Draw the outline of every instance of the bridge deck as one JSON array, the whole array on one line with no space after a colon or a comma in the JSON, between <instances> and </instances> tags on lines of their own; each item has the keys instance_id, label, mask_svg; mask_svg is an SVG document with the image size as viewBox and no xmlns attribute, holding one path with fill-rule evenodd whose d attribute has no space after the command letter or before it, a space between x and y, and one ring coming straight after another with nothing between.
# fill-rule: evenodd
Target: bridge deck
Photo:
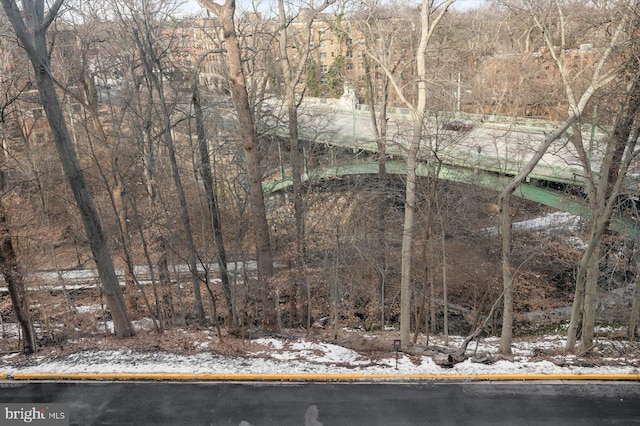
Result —
<instances>
[{"instance_id":1,"label":"bridge deck","mask_svg":"<svg viewBox=\"0 0 640 426\"><path fill-rule=\"evenodd\" d=\"M514 130L504 125L481 124L466 132L441 130L443 120L428 123L419 155L420 160L424 161L436 155L442 164L438 178L477 185L500 191L508 181L508 177L517 174L543 140L545 129ZM324 144L329 150L337 148L376 153L377 148L368 113L356 110L327 112L324 108L306 108L301 111L301 137L316 144ZM580 187L584 185L584 176L577 153L566 138L561 138L553 144L530 175L529 180ZM579 200L575 200L561 191L546 189L524 183L515 194L555 208L583 216L589 216L589 209ZM408 116L397 114L388 119L389 133L385 151L390 158L404 158L408 147L410 125ZM332 165L308 172L310 179L321 179L330 176L356 174L374 174L378 172L378 163L353 160L350 164ZM640 236L636 218L624 217L613 221L612 226L616 231L627 233L633 236ZM290 180L265 182L265 192L277 192L291 185ZM400 174L407 172L403 162L387 162L387 173ZM634 172L629 174L626 190L637 193L639 173ZM598 149L600 136L595 136L593 142L592 158L595 165L601 162L602 154ZM427 176L426 164L421 164L417 171L418 175ZM324 126L318 126L318 122L324 122Z\"/></svg>"}]
</instances>

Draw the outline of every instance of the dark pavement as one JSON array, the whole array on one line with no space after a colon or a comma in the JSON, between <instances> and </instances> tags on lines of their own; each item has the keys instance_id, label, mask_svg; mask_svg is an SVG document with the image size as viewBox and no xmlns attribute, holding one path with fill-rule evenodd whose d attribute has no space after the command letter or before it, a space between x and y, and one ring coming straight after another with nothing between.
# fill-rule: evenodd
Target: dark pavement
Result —
<instances>
[{"instance_id":1,"label":"dark pavement","mask_svg":"<svg viewBox=\"0 0 640 426\"><path fill-rule=\"evenodd\" d=\"M204 382L8 382L0 382L0 403L28 402L69 403L71 425L186 425L299 426L364 425L371 426L436 425L640 425L640 382L472 382L382 383L226 383Z\"/></svg>"}]
</instances>

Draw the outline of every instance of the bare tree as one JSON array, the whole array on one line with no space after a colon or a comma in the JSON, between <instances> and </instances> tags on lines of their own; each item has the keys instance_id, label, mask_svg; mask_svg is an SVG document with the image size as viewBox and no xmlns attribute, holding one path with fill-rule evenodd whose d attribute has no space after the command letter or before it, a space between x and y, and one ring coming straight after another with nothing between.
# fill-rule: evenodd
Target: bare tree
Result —
<instances>
[{"instance_id":1,"label":"bare tree","mask_svg":"<svg viewBox=\"0 0 640 426\"><path fill-rule=\"evenodd\" d=\"M0 198L0 270L6 283L16 318L20 326L23 338L22 343L22 353L29 354L36 352L36 336L29 310L29 306L22 274L20 270L16 253L13 244L13 240L7 217L7 211L3 198L5 194L6 182L6 160L8 156L8 141L6 127L6 108L16 101L16 97L12 89L16 83L15 75L10 75L8 63L6 59L0 67L0 132L2 152L0 152L0 187L1 191ZM9 58L15 46L4 39L0 43L0 51L5 59Z\"/></svg>"},{"instance_id":2,"label":"bare tree","mask_svg":"<svg viewBox=\"0 0 640 426\"><path fill-rule=\"evenodd\" d=\"M378 193L377 208L378 258L376 267L378 272L378 287L380 291L380 315L381 327L384 328L385 320L385 295L387 262L386 257L386 238L385 209L387 202L387 176L386 172L388 127L389 86L390 82L388 74L376 71L379 67L368 55L364 55L363 62L365 68L366 102L370 110L370 119L376 142L378 166ZM400 63L400 57L392 59L391 52L397 51L396 44L401 36L399 28L389 24L389 17L386 10L380 11L374 5L371 9L361 11L365 18L357 21L359 25L353 26L365 35L366 50L373 52L378 47L374 55L378 60L386 64L391 74L395 75L397 67Z\"/></svg>"},{"instance_id":3,"label":"bare tree","mask_svg":"<svg viewBox=\"0 0 640 426\"><path fill-rule=\"evenodd\" d=\"M433 1L423 0L420 11L420 39L416 51L416 72L415 77L417 84L417 100L415 104L411 102L389 70L382 63L378 62L390 78L396 93L403 103L410 109L412 117L412 126L411 137L407 152L406 164L407 172L405 194L405 211L401 255L401 305L400 324L401 344L404 349L410 345L411 270L413 255L412 243L413 239L414 218L416 206L416 170L418 163L418 155L423 135L424 124L428 93L427 86L427 48L435 30L449 8L456 0L449 0L438 6Z\"/></svg>"},{"instance_id":4,"label":"bare tree","mask_svg":"<svg viewBox=\"0 0 640 426\"><path fill-rule=\"evenodd\" d=\"M157 3L144 0L138 4L129 2L120 4L116 2L117 12L122 23L130 26L129 30L131 35L150 90L157 96L154 106L159 109L162 138L169 157L170 166L176 192L178 197L180 217L184 228L184 236L188 250L187 261L192 278L196 316L199 322L204 322L205 318L200 287L201 279L198 274L196 260L197 256L185 192L180 172L172 129L173 125L169 102L167 98L165 86L166 76L170 71L175 69L165 55L171 48L173 40L171 36L162 44L163 36L158 30L162 30L159 20L168 19L169 15L164 15L167 7L172 8L171 4L161 2ZM165 31L172 31L168 27Z\"/></svg>"},{"instance_id":5,"label":"bare tree","mask_svg":"<svg viewBox=\"0 0 640 426\"><path fill-rule=\"evenodd\" d=\"M70 21L65 22L65 32L75 34L75 44L65 44L55 51L62 58L76 56L75 66L62 69L64 80L58 83L64 87L64 100L67 105L73 103L75 113L69 114L76 143L86 142L89 156L94 160L94 176L99 177L106 191L117 221L116 232L119 250L115 251L121 256L124 266L125 298L130 312L135 315L139 310L139 301L141 297L158 333L162 333L162 325L159 321L157 287L151 270L152 286L156 301L156 310L153 309L148 298L135 273L133 252L134 246L131 241L132 207L129 187L125 178L127 171L132 169L137 159L131 156L126 131L120 126L115 128L109 125L111 120L122 123L121 117L116 116L125 112L104 98L99 100L94 81L95 74L91 71L93 58L91 53L98 44L104 49L106 43L112 42L108 37L102 26L88 24L96 22L96 11L91 8L83 8L72 12Z\"/></svg>"},{"instance_id":6,"label":"bare tree","mask_svg":"<svg viewBox=\"0 0 640 426\"><path fill-rule=\"evenodd\" d=\"M284 94L287 107L290 155L294 201L295 231L295 266L301 280L307 292L307 300L306 327L308 331L311 325L310 294L305 275L305 217L304 196L302 186L302 176L304 169L304 163L300 152L298 114L299 99L297 95L299 85L313 44L312 31L314 23L319 14L330 6L336 0L328 0L321 3L318 7L307 9L304 17L291 18L291 10L287 13L284 0L278 0L278 18L279 28L278 35L280 62L284 80Z\"/></svg>"},{"instance_id":7,"label":"bare tree","mask_svg":"<svg viewBox=\"0 0 640 426\"><path fill-rule=\"evenodd\" d=\"M576 150L586 176L585 187L589 207L591 227L589 241L578 266L576 282L576 291L565 350L572 351L576 341L579 324L582 324L582 337L580 343L580 351L584 352L593 346L596 312L600 257L602 239L612 219L612 214L626 183L629 168L639 153L637 147L640 130L640 75L638 69L638 51L637 42L627 44L628 60L620 69L621 77L616 87L624 87L623 91L616 96L619 100L618 112L613 128L604 141L604 154L599 164L590 149L593 142L588 138L584 138L580 130L576 125L570 138ZM625 16L634 16L627 31L631 32L638 27L638 9L622 10ZM621 22L627 21L622 17Z\"/></svg>"},{"instance_id":8,"label":"bare tree","mask_svg":"<svg viewBox=\"0 0 640 426\"><path fill-rule=\"evenodd\" d=\"M634 250L634 252L636 267L634 283L634 289L631 309L628 327L627 330L627 338L630 340L634 340L636 336L636 331L638 322L638 318L640 314L640 263L637 258L637 250Z\"/></svg>"},{"instance_id":9,"label":"bare tree","mask_svg":"<svg viewBox=\"0 0 640 426\"><path fill-rule=\"evenodd\" d=\"M224 242L218 199L213 177L209 152L210 149L205 126L203 108L199 83L198 69L201 61L209 54L222 53L219 51L208 52L199 59L193 84L192 101L194 109L198 142L198 150L200 158L200 165L201 173L205 188L208 210L214 235L214 238L217 251L217 258L224 295L227 305L230 323L235 324L237 318L227 266L227 253Z\"/></svg>"},{"instance_id":10,"label":"bare tree","mask_svg":"<svg viewBox=\"0 0 640 426\"><path fill-rule=\"evenodd\" d=\"M56 90L54 78L52 74L46 39L47 31L60 12L64 0L57 0L45 13L45 2L41 0L26 0L21 2L22 10L13 0L2 0L2 6L33 67L35 79L43 106L54 138L59 157L75 198L98 271L113 321L116 335L120 337L132 336L134 331L128 316L125 303L114 268L112 259L95 204L86 182L75 151Z\"/></svg>"},{"instance_id":11,"label":"bare tree","mask_svg":"<svg viewBox=\"0 0 640 426\"><path fill-rule=\"evenodd\" d=\"M249 199L254 221L258 278L263 286L263 301L266 301L268 296L267 292L268 284L273 275L273 258L262 185L262 176L260 168L260 155L258 151L254 113L249 100L239 41L235 25L235 17L236 5L235 0L226 0L223 5L209 0L199 0L203 6L220 18L223 31L223 47L226 51L233 102L237 112L240 130L241 142L245 157L245 166L249 182Z\"/></svg>"},{"instance_id":12,"label":"bare tree","mask_svg":"<svg viewBox=\"0 0 640 426\"><path fill-rule=\"evenodd\" d=\"M36 335L32 320L29 311L29 306L23 276L20 270L12 239L12 235L9 227L5 205L0 196L0 270L5 280L15 314L21 329L23 338L22 343L22 353L29 354L35 353L36 349ZM4 187L4 171L0 169L0 187Z\"/></svg>"},{"instance_id":13,"label":"bare tree","mask_svg":"<svg viewBox=\"0 0 640 426\"><path fill-rule=\"evenodd\" d=\"M554 1L553 6L556 10L556 15L557 22L552 21L545 8L540 8L540 3L509 4L518 13L524 13L532 19L536 28L540 32L552 58L560 73L568 110L567 116L564 121L549 133L517 175L510 181L499 195L500 221L502 244L503 278L503 323L500 347L501 352L507 354L511 353L513 318L513 273L511 265L511 235L510 198L513 193L532 171L547 151L553 142L560 138L569 129L581 120L583 113L589 102L597 91L611 82L615 75L614 71L606 68L607 62L625 27L625 18L620 22L593 68L591 76L581 96L575 92L575 85L566 61L565 28L566 23L561 2ZM555 29L559 31L561 45L557 46L554 34L558 34ZM549 25L554 25L553 32Z\"/></svg>"},{"instance_id":14,"label":"bare tree","mask_svg":"<svg viewBox=\"0 0 640 426\"><path fill-rule=\"evenodd\" d=\"M177 231L165 223L173 221L173 212L181 210L167 204L176 197L162 197L173 186L168 175L163 173L165 157L161 156L164 134L162 121L163 116L157 112L158 105L154 102L155 94L140 62L137 49L128 33L129 26L122 22L122 26L107 25L99 29L100 55L91 59L95 67L92 77L98 88L101 106L101 121L121 124L111 128L109 132L118 151L113 161L114 181L119 182L127 195L122 199L128 207L130 224L135 226L149 270L156 304L155 309L157 317L168 323L178 319L183 323L186 317L184 305L180 302L180 314L176 315L173 304L171 274L169 270L171 241ZM91 9L85 5L83 12L92 20L107 13L104 9L112 5L92 5ZM122 160L128 157L142 168L140 177L136 169ZM144 194L139 194L135 191L138 181L144 184ZM175 287L180 300L180 287ZM141 200L146 196L147 202ZM122 161L116 162L117 157Z\"/></svg>"}]
</instances>

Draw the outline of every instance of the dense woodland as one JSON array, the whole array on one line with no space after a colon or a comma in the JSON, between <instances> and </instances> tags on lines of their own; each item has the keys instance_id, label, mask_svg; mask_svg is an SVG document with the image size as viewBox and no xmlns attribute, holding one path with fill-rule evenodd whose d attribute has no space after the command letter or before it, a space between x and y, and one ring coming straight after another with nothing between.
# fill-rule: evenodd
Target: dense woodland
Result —
<instances>
[{"instance_id":1,"label":"dense woodland","mask_svg":"<svg viewBox=\"0 0 640 426\"><path fill-rule=\"evenodd\" d=\"M0 20L0 134L2 138L0 217L0 267L8 291L2 294L3 351L36 352L41 347L106 333L125 339L135 334L132 321L151 320L158 336L177 327L213 328L221 338L288 329L336 337L342 326L370 330L399 329L403 348L409 348L419 333L476 335L483 332L501 335L500 352L510 354L512 337L566 324L567 352L591 348L597 323L625 325L630 339L636 338L640 295L637 244L637 142L640 131L640 6L636 0L492 0L475 9L457 8L454 0L411 2L342 1L304 2L285 0L249 5L202 0L202 16L181 16L174 0L110 0L103 2L2 0ZM500 192L439 179L442 163L438 152L465 135L441 131L441 124L464 112L535 118L546 125L535 154L516 174L503 174L508 183ZM333 113L301 108L306 97L341 97L346 86L355 88L356 102L368 108L377 146L378 174L305 180L330 159L326 148L300 136L330 132ZM514 223L551 214L551 208L513 196L545 152L560 141L576 150L584 184L558 188L585 206L585 214L572 225L520 231ZM364 71L355 79L339 56L319 79L315 24L330 28L337 44L346 43L357 31ZM185 28L193 28L205 14L216 24L198 31L207 37L206 51L185 54ZM406 175L386 174L387 148L404 137ZM291 188L274 194L263 190L263 182L290 178ZM390 127L388 110L399 106L410 112L400 126ZM347 149L331 153L331 161L347 163L362 153ZM19 323L19 339L5 338L7 323ZM621 221L629 225L627 233L615 232L611 225ZM69 274L69 270L95 270L90 278ZM429 176L416 176L417 165L426 165ZM205 63L216 81L201 78ZM590 53L576 64L581 46ZM598 139L582 131L593 128Z\"/></svg>"}]
</instances>

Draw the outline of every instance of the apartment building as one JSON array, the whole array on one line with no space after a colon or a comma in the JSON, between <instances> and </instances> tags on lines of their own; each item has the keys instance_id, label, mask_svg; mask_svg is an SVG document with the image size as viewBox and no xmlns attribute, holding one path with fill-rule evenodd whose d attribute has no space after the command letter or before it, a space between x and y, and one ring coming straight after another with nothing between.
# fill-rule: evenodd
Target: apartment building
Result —
<instances>
[{"instance_id":1,"label":"apartment building","mask_svg":"<svg viewBox=\"0 0 640 426\"><path fill-rule=\"evenodd\" d=\"M13 148L19 151L26 145L35 146L45 143L51 139L51 134L46 117L35 82L33 67L19 47L3 46L5 55L1 70L3 77L2 86L5 102L9 99L3 110L3 122L4 130L3 137L7 137L13 141ZM64 110L70 117L77 115L80 111L80 104L84 99L82 75L82 55L78 53L83 47L75 33L71 31L60 30L56 35L51 52L51 66L58 82L64 89L60 98Z\"/></svg>"},{"instance_id":2,"label":"apartment building","mask_svg":"<svg viewBox=\"0 0 640 426\"><path fill-rule=\"evenodd\" d=\"M367 57L367 49L383 59L383 61L410 62L412 57L415 34L414 27L404 22L393 22L397 27L406 29L404 33L396 31L396 39L389 41L374 39L366 34L359 22L344 20L338 22L333 16L326 14L318 14L311 24L310 43L311 47L299 91L306 90L306 96L323 97L338 97L343 93L345 85L351 87L355 92L359 102L364 103L368 95L365 75L369 72L372 78L373 87L376 92L382 90L384 74L380 66L371 56ZM226 78L221 30L217 18L206 18L191 22L184 22L181 37L191 45L174 43L181 51L182 64L198 67L200 80L205 85L221 90L225 90ZM239 35L246 40L258 37L270 38L266 42L271 50L271 59L279 57L277 37L279 25L276 19L264 19L258 14L253 13L238 17L239 28L247 31ZM291 41L289 55L292 64L295 68L299 63L301 51L311 14L309 10L302 9L300 13L290 24ZM399 74L404 83L413 77L406 70ZM272 73L279 74L279 65L274 59L274 63L268 64L273 68ZM242 43L250 51L249 40ZM278 87L269 87L271 91L278 92ZM390 54L385 49L393 49Z\"/></svg>"},{"instance_id":3,"label":"apartment building","mask_svg":"<svg viewBox=\"0 0 640 426\"><path fill-rule=\"evenodd\" d=\"M474 80L475 108L474 112L557 119L566 112L564 90L562 84L562 77L559 69L546 48L541 48L529 54L511 53L501 53L485 58ZM589 69L593 66L600 53L599 49L594 49L591 44L582 44L579 48L566 50L563 55L569 78L574 84L580 84L580 81L590 77Z\"/></svg>"}]
</instances>

